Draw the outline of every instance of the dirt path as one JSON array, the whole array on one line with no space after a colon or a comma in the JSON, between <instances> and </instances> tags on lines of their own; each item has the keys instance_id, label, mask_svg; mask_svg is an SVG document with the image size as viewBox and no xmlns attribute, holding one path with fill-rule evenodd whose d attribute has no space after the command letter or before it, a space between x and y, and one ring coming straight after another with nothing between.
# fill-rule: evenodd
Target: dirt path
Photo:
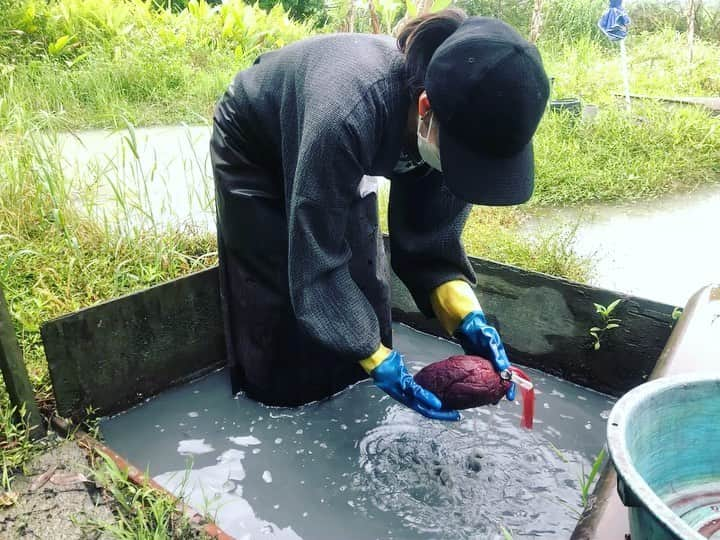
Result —
<instances>
[{"instance_id":1,"label":"dirt path","mask_svg":"<svg viewBox=\"0 0 720 540\"><path fill-rule=\"evenodd\" d=\"M94 484L85 480L89 470L85 453L75 442L60 439L56 445L32 460L27 467L28 475L17 475L12 486L18 500L11 506L0 510L0 539L19 539L66 540L107 538L94 531L86 525L90 521L113 522L113 516Z\"/></svg>"}]
</instances>

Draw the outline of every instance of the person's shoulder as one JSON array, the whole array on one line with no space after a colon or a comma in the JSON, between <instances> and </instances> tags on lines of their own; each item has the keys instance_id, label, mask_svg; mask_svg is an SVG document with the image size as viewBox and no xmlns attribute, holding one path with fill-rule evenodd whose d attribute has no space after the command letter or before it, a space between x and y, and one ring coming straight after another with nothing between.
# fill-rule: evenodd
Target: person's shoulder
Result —
<instances>
[{"instance_id":1,"label":"person's shoulder","mask_svg":"<svg viewBox=\"0 0 720 540\"><path fill-rule=\"evenodd\" d=\"M390 63L401 61L402 57L395 40L391 36L351 33L335 33L313 36L288 45L279 51L285 53L289 56L293 56L299 61L308 61L312 63L322 61L326 64L342 63L342 65L356 66L370 68L381 68Z\"/></svg>"}]
</instances>

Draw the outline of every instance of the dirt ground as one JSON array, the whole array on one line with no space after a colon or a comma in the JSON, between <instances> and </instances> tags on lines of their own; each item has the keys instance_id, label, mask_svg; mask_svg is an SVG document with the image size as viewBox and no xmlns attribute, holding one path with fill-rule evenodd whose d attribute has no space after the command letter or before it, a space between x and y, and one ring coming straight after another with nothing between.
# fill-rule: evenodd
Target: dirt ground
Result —
<instances>
[{"instance_id":1,"label":"dirt ground","mask_svg":"<svg viewBox=\"0 0 720 540\"><path fill-rule=\"evenodd\" d=\"M0 508L0 540L33 539L52 540L107 539L87 525L89 521L113 522L112 514L94 483L86 480L89 470L85 452L73 441L56 438L56 442L45 452L32 460L27 468L27 475L17 475L11 489L18 499L11 506Z\"/></svg>"}]
</instances>

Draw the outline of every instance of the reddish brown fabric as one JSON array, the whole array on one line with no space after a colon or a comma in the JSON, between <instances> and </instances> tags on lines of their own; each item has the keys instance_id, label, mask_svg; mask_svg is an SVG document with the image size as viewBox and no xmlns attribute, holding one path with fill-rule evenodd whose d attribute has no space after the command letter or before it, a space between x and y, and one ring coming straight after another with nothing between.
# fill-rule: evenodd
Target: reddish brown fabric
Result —
<instances>
[{"instance_id":1,"label":"reddish brown fabric","mask_svg":"<svg viewBox=\"0 0 720 540\"><path fill-rule=\"evenodd\" d=\"M429 365L422 369L415 377L417 383L437 395L442 402L444 408L453 409L465 409L485 405L498 403L508 390L510 383L502 379L495 370L491 362L483 358L474 356L458 355Z\"/></svg>"}]
</instances>

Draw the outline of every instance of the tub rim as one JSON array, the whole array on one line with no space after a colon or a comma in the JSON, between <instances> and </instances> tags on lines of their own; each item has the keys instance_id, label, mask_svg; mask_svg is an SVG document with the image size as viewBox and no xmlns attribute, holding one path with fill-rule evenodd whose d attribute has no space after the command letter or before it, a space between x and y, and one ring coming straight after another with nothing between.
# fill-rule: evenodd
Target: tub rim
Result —
<instances>
[{"instance_id":1,"label":"tub rim","mask_svg":"<svg viewBox=\"0 0 720 540\"><path fill-rule=\"evenodd\" d=\"M667 530L680 538L686 539L707 540L703 536L693 529L679 516L654 492L636 469L630 456L626 440L627 422L635 413L640 403L650 396L655 396L679 387L704 383L713 383L720 384L720 374L715 371L705 371L688 374L674 375L653 380L636 387L615 403L607 422L607 442L609 454L618 475L618 492L625 507L637 507L649 509L653 507L652 513L657 521Z\"/></svg>"}]
</instances>

